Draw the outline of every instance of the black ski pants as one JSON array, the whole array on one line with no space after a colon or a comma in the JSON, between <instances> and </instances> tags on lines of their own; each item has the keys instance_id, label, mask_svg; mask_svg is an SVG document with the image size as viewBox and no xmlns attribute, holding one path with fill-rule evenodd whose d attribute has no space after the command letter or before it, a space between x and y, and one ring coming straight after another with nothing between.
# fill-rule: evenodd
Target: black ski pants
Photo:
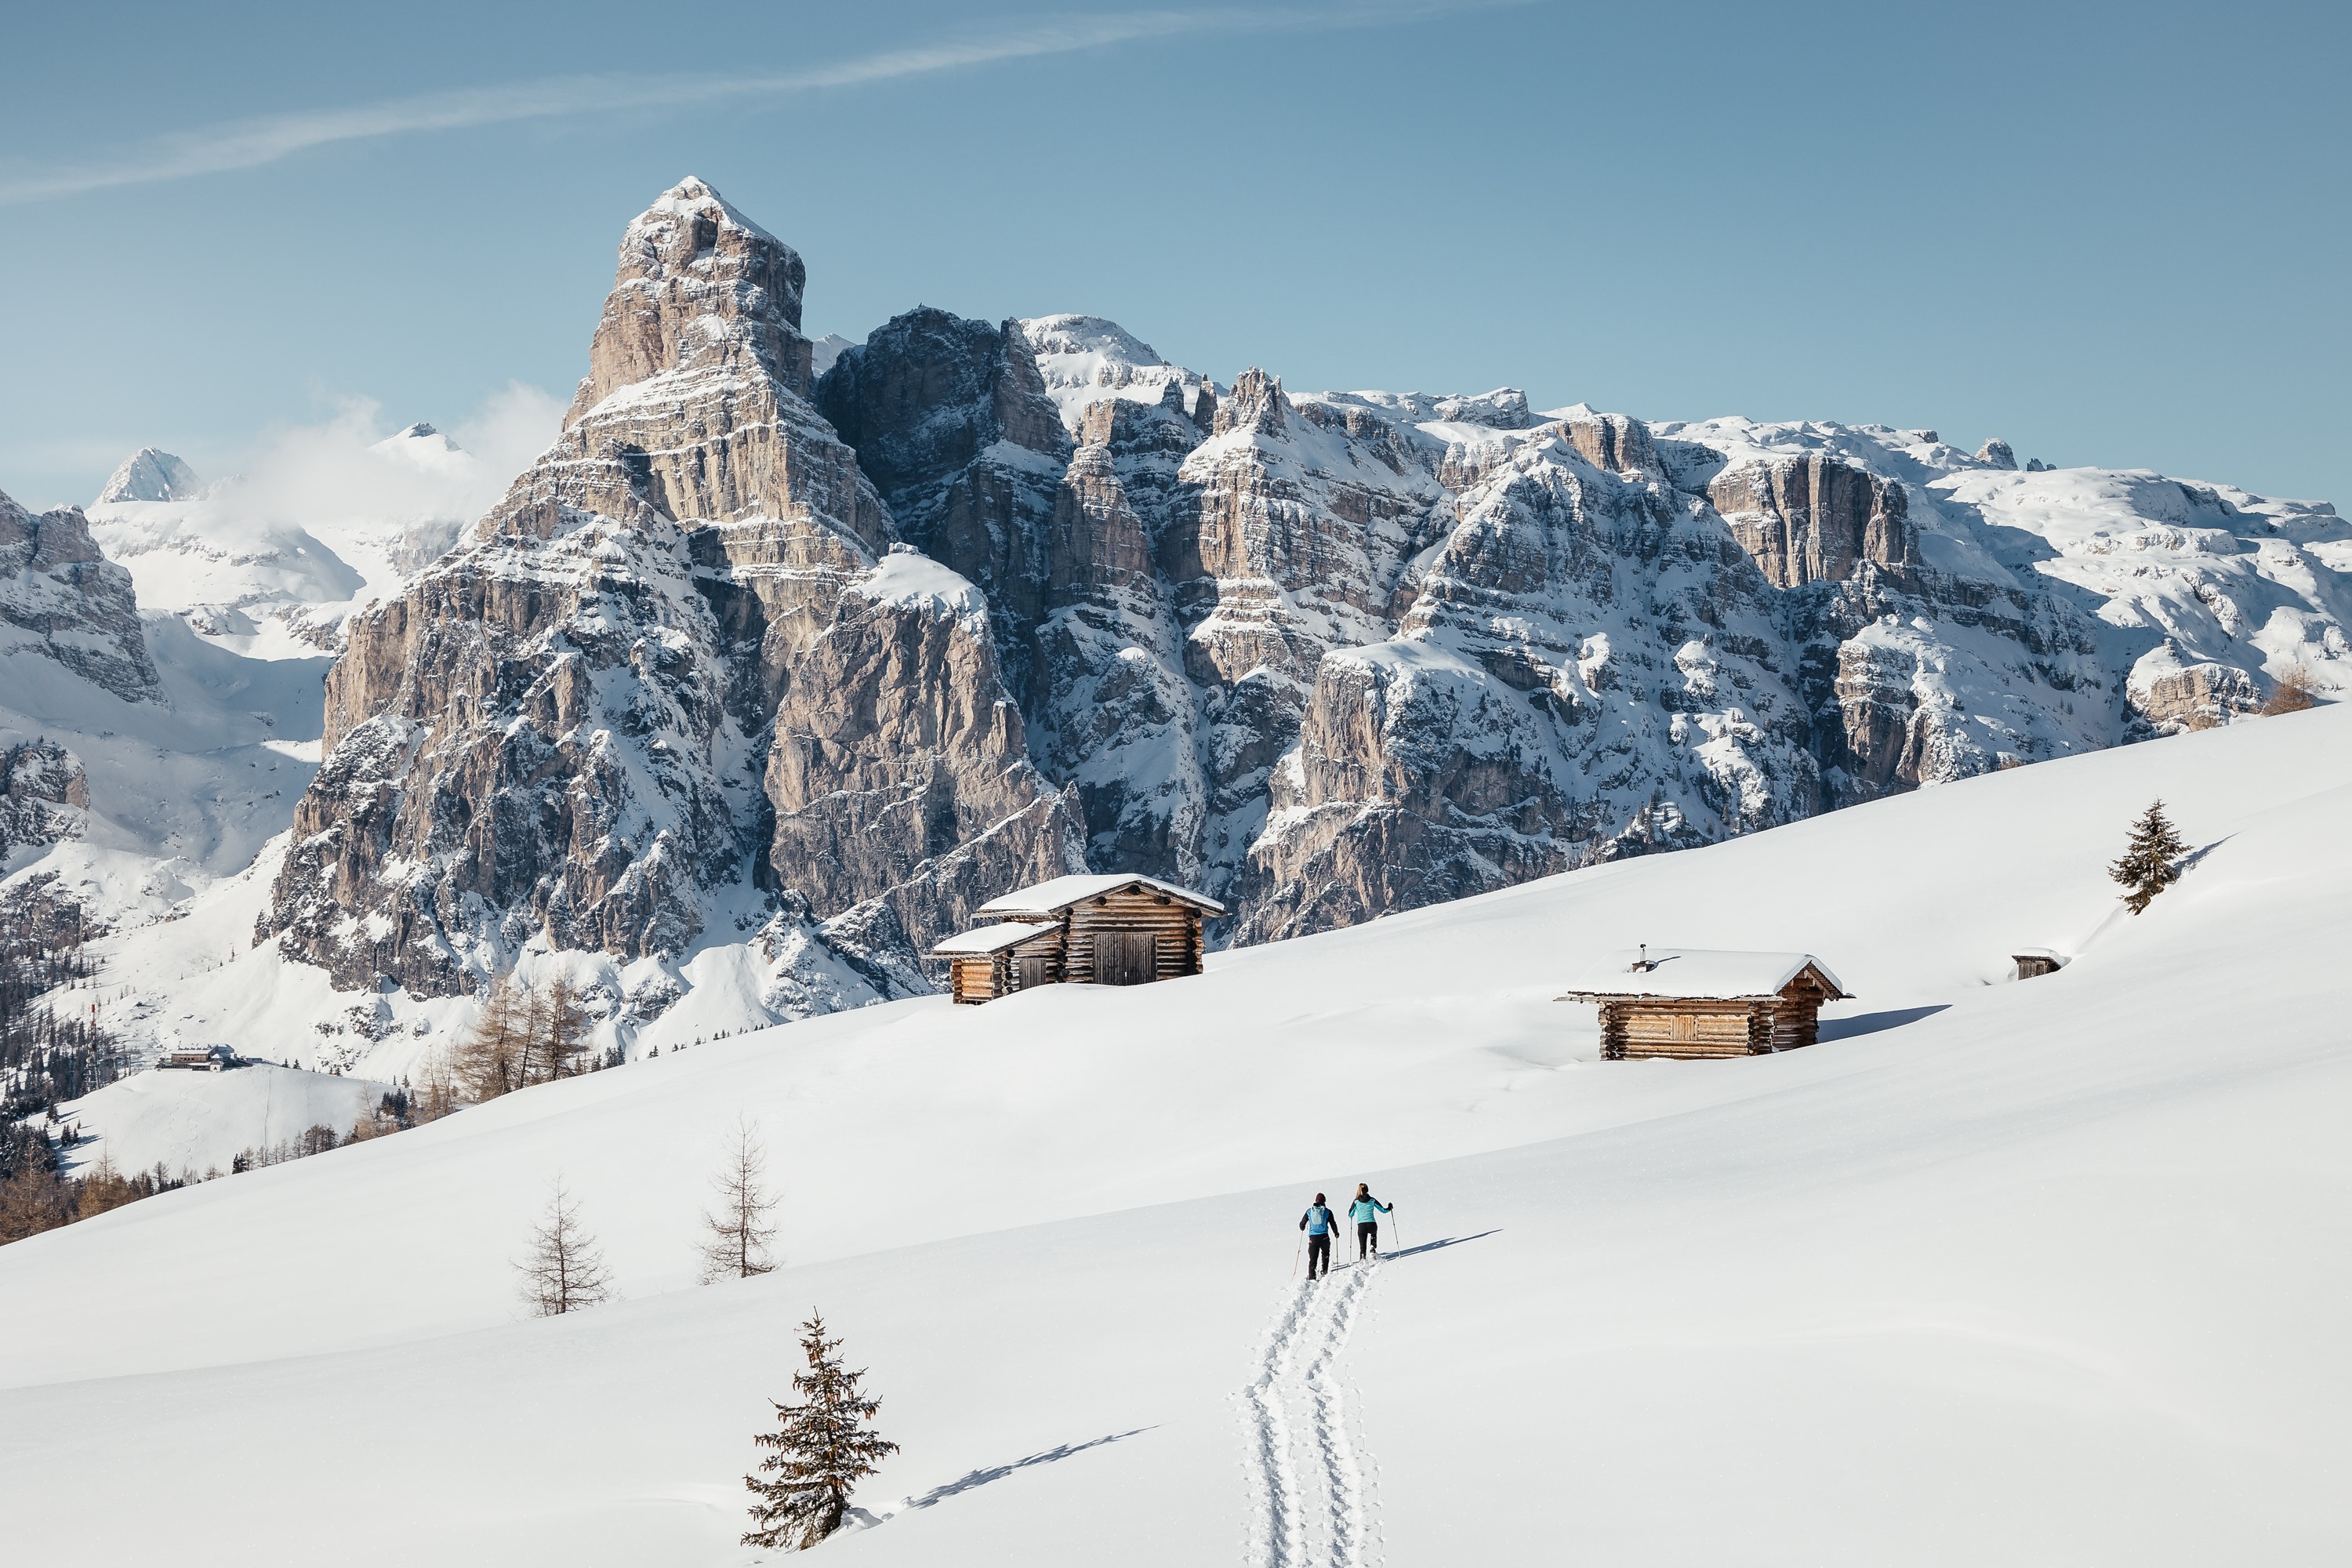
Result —
<instances>
[{"instance_id":1,"label":"black ski pants","mask_svg":"<svg viewBox=\"0 0 2352 1568\"><path fill-rule=\"evenodd\" d=\"M1357 1227L1360 1261L1369 1253L1376 1254L1378 1250L1378 1222L1359 1222Z\"/></svg>"},{"instance_id":2,"label":"black ski pants","mask_svg":"<svg viewBox=\"0 0 2352 1568\"><path fill-rule=\"evenodd\" d=\"M1310 1280L1328 1272L1332 1237L1328 1233L1307 1237L1307 1277Z\"/></svg>"}]
</instances>

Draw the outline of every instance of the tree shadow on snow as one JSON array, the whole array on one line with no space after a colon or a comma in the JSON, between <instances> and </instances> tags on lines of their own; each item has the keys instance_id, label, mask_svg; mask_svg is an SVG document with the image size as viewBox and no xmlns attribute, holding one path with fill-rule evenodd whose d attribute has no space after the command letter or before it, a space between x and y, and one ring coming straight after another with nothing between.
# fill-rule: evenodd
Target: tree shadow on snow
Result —
<instances>
[{"instance_id":1,"label":"tree shadow on snow","mask_svg":"<svg viewBox=\"0 0 2352 1568\"><path fill-rule=\"evenodd\" d=\"M1086 1451L1115 1443L1155 1428L1142 1427L1073 1444L1064 1444L1005 1464L976 1469L925 1493L886 1505L875 1512L853 1506L847 1510L855 1528L873 1528L901 1513L926 1509L968 1490L1010 1476L1024 1468L1058 1461Z\"/></svg>"},{"instance_id":2,"label":"tree shadow on snow","mask_svg":"<svg viewBox=\"0 0 2352 1568\"><path fill-rule=\"evenodd\" d=\"M1817 1040L1822 1042L1852 1037L1901 1026L1947 1010L1948 1003L1864 1014L1846 1018L1819 1020Z\"/></svg>"}]
</instances>

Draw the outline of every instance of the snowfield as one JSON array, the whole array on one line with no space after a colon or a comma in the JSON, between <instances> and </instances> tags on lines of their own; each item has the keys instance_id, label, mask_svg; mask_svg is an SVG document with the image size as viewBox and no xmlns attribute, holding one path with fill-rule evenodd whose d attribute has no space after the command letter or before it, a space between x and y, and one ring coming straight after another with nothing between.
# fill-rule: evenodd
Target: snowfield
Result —
<instances>
[{"instance_id":1,"label":"snowfield","mask_svg":"<svg viewBox=\"0 0 2352 1568\"><path fill-rule=\"evenodd\" d=\"M1620 862L1326 935L1213 956L1208 974L1141 992L1058 986L971 1010L929 997L750 1033L507 1098L421 1130L171 1194L0 1250L0 1489L16 1554L89 1563L740 1564L751 1443L796 1361L792 1325L819 1305L883 1399L878 1426L904 1448L857 1499L870 1522L819 1549L843 1563L2334 1563L2352 1557L2352 1359L2342 1217L2352 1196L2352 1040L2344 1025L2352 857L2352 707L2338 706L1982 776L1680 854ZM1551 1000L1588 961L1635 943L1814 952L1856 994L1825 1015L1821 1046L1773 1058L1696 1063L1599 1061L1592 1007ZM698 1289L691 1232L727 1128L747 1112L765 1132L784 1192L781 1272ZM566 1319L523 1321L511 1264L559 1173L605 1246L623 1300ZM1307 1288L1288 1274L1306 1200L1363 1179L1396 1206L1389 1259ZM2135 920L2104 873L2132 815L2160 795L2193 850L2186 879ZM2034 946L2069 957L2056 975L2015 983L2008 955Z\"/></svg>"},{"instance_id":2,"label":"snowfield","mask_svg":"<svg viewBox=\"0 0 2352 1568\"><path fill-rule=\"evenodd\" d=\"M172 1175L228 1172L238 1153L294 1144L310 1127L326 1126L341 1136L373 1110L391 1085L257 1062L222 1071L152 1068L133 1074L59 1107L59 1118L82 1135L68 1157L77 1174L87 1174L103 1159L119 1172L134 1174L162 1167Z\"/></svg>"}]
</instances>

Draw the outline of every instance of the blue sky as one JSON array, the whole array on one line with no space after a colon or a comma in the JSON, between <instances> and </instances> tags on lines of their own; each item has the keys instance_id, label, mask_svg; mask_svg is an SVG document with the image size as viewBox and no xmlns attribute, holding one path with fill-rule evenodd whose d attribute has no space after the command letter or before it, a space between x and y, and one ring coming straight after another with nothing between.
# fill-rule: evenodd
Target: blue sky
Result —
<instances>
[{"instance_id":1,"label":"blue sky","mask_svg":"<svg viewBox=\"0 0 2352 1568\"><path fill-rule=\"evenodd\" d=\"M2352 147L2342 106L2352 6L1316 5L1236 7L767 4L488 5L407 0L400 5L9 6L0 117L0 489L36 505L84 500L132 447L164 445L210 476L233 469L268 435L373 405L383 425L465 422L517 382L569 398L627 219L679 176L698 174L801 251L809 267L808 328L855 337L919 301L991 319L1065 310L1111 315L1172 359L1226 379L1255 363L1295 385L1463 391L1518 384L1542 407L1580 399L1655 419L1739 414L1928 426L1969 447L1995 434L2051 462L2135 466L2352 503L2346 274Z\"/></svg>"}]
</instances>

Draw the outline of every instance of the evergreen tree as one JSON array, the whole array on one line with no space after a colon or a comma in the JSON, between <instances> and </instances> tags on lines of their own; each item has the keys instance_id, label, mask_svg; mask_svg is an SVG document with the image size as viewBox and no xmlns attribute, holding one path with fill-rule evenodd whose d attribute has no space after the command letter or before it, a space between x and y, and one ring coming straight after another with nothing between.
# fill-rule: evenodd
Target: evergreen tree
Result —
<instances>
[{"instance_id":1,"label":"evergreen tree","mask_svg":"<svg viewBox=\"0 0 2352 1568\"><path fill-rule=\"evenodd\" d=\"M2180 874L2174 863L2188 848L2164 814L2161 799L2152 804L2132 827L2129 846L2122 858L2110 864L2110 876L2126 889L2123 900L2133 914L2142 913L2157 895L2179 879Z\"/></svg>"},{"instance_id":2,"label":"evergreen tree","mask_svg":"<svg viewBox=\"0 0 2352 1568\"><path fill-rule=\"evenodd\" d=\"M757 1435L754 1442L772 1451L759 1467L775 1478L745 1477L747 1487L761 1500L751 1510L756 1529L741 1537L741 1544L784 1549L813 1547L838 1529L856 1482L875 1473L879 1460L898 1448L864 1426L878 1408L879 1399L861 1395L856 1385L866 1373L845 1371L836 1353L842 1341L826 1337L821 1317L815 1310L802 1327L802 1343L811 1369L793 1377L794 1389L806 1402L793 1406L773 1401L780 1429Z\"/></svg>"},{"instance_id":3,"label":"evergreen tree","mask_svg":"<svg viewBox=\"0 0 2352 1568\"><path fill-rule=\"evenodd\" d=\"M701 1282L708 1284L726 1278L747 1278L771 1271L774 1266L770 1250L776 1228L767 1221L778 1200L766 1184L766 1152L748 1116L740 1119L725 1163L713 1184L720 1204L702 1215L708 1234L699 1246L703 1262Z\"/></svg>"},{"instance_id":4,"label":"evergreen tree","mask_svg":"<svg viewBox=\"0 0 2352 1568\"><path fill-rule=\"evenodd\" d=\"M522 1292L527 1304L540 1316L557 1315L583 1309L609 1299L609 1275L593 1237L579 1221L576 1203L570 1199L559 1176L544 1218L534 1233L531 1256L516 1266L523 1276Z\"/></svg>"}]
</instances>

